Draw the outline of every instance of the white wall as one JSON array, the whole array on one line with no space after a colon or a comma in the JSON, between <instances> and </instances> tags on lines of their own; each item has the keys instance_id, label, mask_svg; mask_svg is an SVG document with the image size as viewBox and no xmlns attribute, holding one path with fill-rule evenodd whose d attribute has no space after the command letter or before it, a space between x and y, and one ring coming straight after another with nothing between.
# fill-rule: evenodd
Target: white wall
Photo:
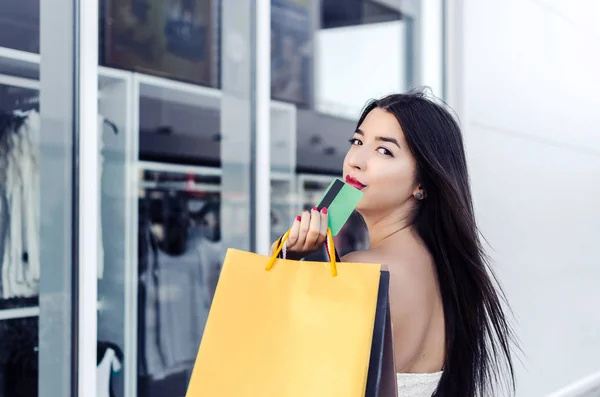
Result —
<instances>
[{"instance_id":1,"label":"white wall","mask_svg":"<svg viewBox=\"0 0 600 397\"><path fill-rule=\"evenodd\" d=\"M477 215L482 231L493 249L491 253L518 322L516 328L524 353L518 367L518 396L531 397L544 396L600 370L600 30L592 24L600 20L600 0L583 0L450 0L451 7L459 6L459 20L448 21L455 33L462 30L461 47L450 46L456 53L450 55L454 91L449 98L457 98L461 103L450 103L459 110L466 138Z\"/></svg>"}]
</instances>

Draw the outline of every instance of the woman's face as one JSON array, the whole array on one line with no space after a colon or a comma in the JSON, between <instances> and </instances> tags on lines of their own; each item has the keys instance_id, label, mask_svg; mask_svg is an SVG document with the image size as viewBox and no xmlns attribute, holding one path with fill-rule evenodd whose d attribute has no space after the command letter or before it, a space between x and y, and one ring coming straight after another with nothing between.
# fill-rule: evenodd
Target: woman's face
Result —
<instances>
[{"instance_id":1,"label":"woman's face","mask_svg":"<svg viewBox=\"0 0 600 397\"><path fill-rule=\"evenodd\" d=\"M418 186L415 180L416 170L416 162L406 143L403 132L397 120L391 113L379 108L374 108L366 117L353 136L350 148L344 160L343 171L345 181L363 191L364 195L356 209L361 213L370 212L374 209L381 211L389 211L402 206L409 201L413 200L413 196L418 190Z\"/></svg>"}]
</instances>

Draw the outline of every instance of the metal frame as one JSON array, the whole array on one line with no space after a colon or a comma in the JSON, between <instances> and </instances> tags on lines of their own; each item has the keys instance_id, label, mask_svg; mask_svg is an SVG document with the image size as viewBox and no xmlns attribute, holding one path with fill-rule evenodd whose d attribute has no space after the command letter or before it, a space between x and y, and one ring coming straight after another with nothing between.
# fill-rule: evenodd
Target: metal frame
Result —
<instances>
[{"instance_id":1,"label":"metal frame","mask_svg":"<svg viewBox=\"0 0 600 397\"><path fill-rule=\"evenodd\" d=\"M445 101L454 109L456 113L461 115L461 120L468 120L468 110L464 95L465 89L464 52L464 36L465 32L464 9L465 6L463 0L445 0L444 7L444 35L445 39L444 43L445 63L444 71L445 79ZM468 140L468 133L464 138Z\"/></svg>"},{"instance_id":2,"label":"metal frame","mask_svg":"<svg viewBox=\"0 0 600 397\"><path fill-rule=\"evenodd\" d=\"M96 356L97 348L93 341L97 341L97 303L98 232L100 228L97 216L87 216L83 214L97 214L99 210L99 188L98 177L99 173L98 110L98 51L99 7L98 0L84 0L77 0L73 3L75 8L74 35L74 78L74 126L73 130L74 148L74 194L73 233L77 235L77 240L74 244L74 253L77 257L74 266L73 306L76 317L72 322L76 325L73 336L75 349L73 353L75 374L72 379L74 396L89 396L95 393L97 362Z\"/></svg>"},{"instance_id":3,"label":"metal frame","mask_svg":"<svg viewBox=\"0 0 600 397\"><path fill-rule=\"evenodd\" d=\"M444 97L444 31L444 0L429 0L421 4L420 22L421 30L421 51L421 72L422 84L431 88L436 96L442 98Z\"/></svg>"},{"instance_id":4,"label":"metal frame","mask_svg":"<svg viewBox=\"0 0 600 397\"><path fill-rule=\"evenodd\" d=\"M130 108L128 112L131 123L131 129L127 131L126 156L125 162L126 166L126 201L127 205L126 218L125 249L128 267L125 272L125 299L124 322L124 366L125 370L124 393L125 397L137 397L137 373L138 347L137 343L138 283L138 216L138 202L137 198L139 137L139 119L140 85L138 74L134 74L130 82L130 92L132 97L129 103Z\"/></svg>"},{"instance_id":5,"label":"metal frame","mask_svg":"<svg viewBox=\"0 0 600 397\"><path fill-rule=\"evenodd\" d=\"M40 48L45 60L42 64L40 55L4 50L3 54L17 57L16 62L25 68L16 75L31 78L40 78L41 153L52 149L52 158L41 170L41 182L55 171L71 169L71 175L59 182L60 190L48 194L48 201L55 203L62 198L62 205L54 206L48 204L53 211L47 213L52 219L42 224L41 236L48 240L41 246L43 262L40 289L39 324L40 330L39 377L39 397L52 397L56 395L86 396L95 394L96 378L96 335L97 281L96 277L98 221L96 217L79 216L96 211L98 207L98 184L88 182L97 180L98 160L97 118L98 78L98 0L87 1L84 9L82 0L57 0L52 2L40 2ZM55 231L55 225L71 225L67 230ZM41 207L42 212L50 208Z\"/></svg>"}]
</instances>

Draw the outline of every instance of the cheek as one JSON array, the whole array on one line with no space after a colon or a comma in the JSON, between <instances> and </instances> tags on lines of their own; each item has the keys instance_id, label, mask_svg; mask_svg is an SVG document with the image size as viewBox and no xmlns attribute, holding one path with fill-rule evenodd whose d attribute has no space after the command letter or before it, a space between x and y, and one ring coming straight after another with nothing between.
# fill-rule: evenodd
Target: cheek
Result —
<instances>
[{"instance_id":1,"label":"cheek","mask_svg":"<svg viewBox=\"0 0 600 397\"><path fill-rule=\"evenodd\" d=\"M414 168L409 161L393 161L383 161L379 164L373 177L376 181L378 185L388 185L391 187L404 189L406 188L410 188L414 179Z\"/></svg>"},{"instance_id":2,"label":"cheek","mask_svg":"<svg viewBox=\"0 0 600 397\"><path fill-rule=\"evenodd\" d=\"M344 174L349 170L348 161L350 153L349 151L348 151L345 156L343 162L343 168Z\"/></svg>"},{"instance_id":3,"label":"cheek","mask_svg":"<svg viewBox=\"0 0 600 397\"><path fill-rule=\"evenodd\" d=\"M380 201L394 201L396 202L404 200L411 195L414 188L414 167L408 162L397 162L387 161L375 169L372 169L371 177L371 198Z\"/></svg>"}]
</instances>

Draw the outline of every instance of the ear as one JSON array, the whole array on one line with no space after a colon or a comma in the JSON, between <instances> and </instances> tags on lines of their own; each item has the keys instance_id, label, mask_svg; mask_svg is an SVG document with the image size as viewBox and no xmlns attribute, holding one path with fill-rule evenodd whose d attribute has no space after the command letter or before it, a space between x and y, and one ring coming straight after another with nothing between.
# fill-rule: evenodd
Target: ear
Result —
<instances>
[{"instance_id":1,"label":"ear","mask_svg":"<svg viewBox=\"0 0 600 397\"><path fill-rule=\"evenodd\" d=\"M422 185L419 185L413 192L413 197L418 200L423 200L426 196L425 190L424 189Z\"/></svg>"}]
</instances>

